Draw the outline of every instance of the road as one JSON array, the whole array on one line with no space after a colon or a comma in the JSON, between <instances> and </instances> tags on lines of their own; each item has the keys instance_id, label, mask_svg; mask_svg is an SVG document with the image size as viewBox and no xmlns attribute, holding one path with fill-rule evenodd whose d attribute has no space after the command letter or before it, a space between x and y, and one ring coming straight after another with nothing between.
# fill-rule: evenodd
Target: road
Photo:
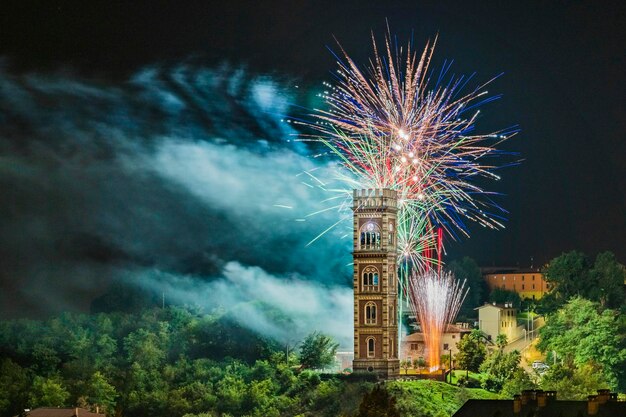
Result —
<instances>
[{"instance_id":1,"label":"road","mask_svg":"<svg viewBox=\"0 0 626 417\"><path fill-rule=\"evenodd\" d=\"M517 350L522 354L522 360L520 365L526 370L530 372L533 369L528 364L533 362L531 361L543 359L540 353L531 345L537 341L538 330L546 323L543 317L537 317L533 322L534 331L532 333L531 337L527 338L523 337L512 342L505 347L503 352L508 353Z\"/></svg>"}]
</instances>

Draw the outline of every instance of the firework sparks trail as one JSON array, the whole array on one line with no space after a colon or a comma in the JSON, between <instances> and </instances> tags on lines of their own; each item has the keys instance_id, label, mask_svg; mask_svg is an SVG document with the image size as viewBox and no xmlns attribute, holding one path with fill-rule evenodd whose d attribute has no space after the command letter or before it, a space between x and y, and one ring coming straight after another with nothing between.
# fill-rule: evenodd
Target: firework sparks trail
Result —
<instances>
[{"instance_id":1,"label":"firework sparks trail","mask_svg":"<svg viewBox=\"0 0 626 417\"><path fill-rule=\"evenodd\" d=\"M515 127L485 134L476 134L475 127L480 111L476 108L500 97L489 95L485 88L493 79L470 90L465 89L474 76L447 76L451 65L446 63L438 74L428 70L436 42L428 43L421 54L414 53L410 42L404 49L392 42L388 31L381 53L372 35L374 54L367 69L361 70L339 45L343 58L337 57L339 67L335 85L324 83L330 90L324 95L330 109L318 111L316 124L307 124L318 131L317 135L304 136L302 140L320 141L328 147L331 154L337 156L343 169L337 170L335 179L342 185L333 190L349 202L352 195L351 189L389 188L398 192L398 274L400 297L409 300L419 317L431 354L431 367L438 366L441 334L446 324L454 319L464 297L464 284L459 284L451 274L440 272L443 234L455 239L458 232L469 238L465 220L475 221L482 226L495 229L502 228L501 218L493 209L506 212L487 197L490 193L471 182L479 176L499 180L493 172L497 167L483 161L498 154L496 146L518 132ZM351 218L351 203L339 204L344 220ZM342 222L341 220L312 241Z\"/></svg>"},{"instance_id":2,"label":"firework sparks trail","mask_svg":"<svg viewBox=\"0 0 626 417\"><path fill-rule=\"evenodd\" d=\"M409 278L409 285L410 305L412 310L420 319L420 325L424 338L429 360L429 367L431 372L439 369L441 354L441 337L448 323L453 322L466 296L469 289L465 287L465 281L461 282L455 279L452 273L446 272L439 274L434 269L425 273L413 273Z\"/></svg>"},{"instance_id":3,"label":"firework sparks trail","mask_svg":"<svg viewBox=\"0 0 626 417\"><path fill-rule=\"evenodd\" d=\"M480 112L477 107L498 98L483 90L490 80L465 93L465 88L472 77L446 77L451 65L445 65L436 77L428 70L436 42L428 43L419 57L407 44L406 49L395 47L395 54L389 34L385 40L385 49L381 54L373 36L374 57L366 70L361 70L340 46L344 59L338 59L337 82L325 96L330 109L317 112L318 123L308 124L322 134L306 136L301 140L321 141L339 158L345 171L337 173L337 179L347 187L339 190L349 200L352 188L389 188L398 191L403 228L399 231L399 262L409 259L412 266L422 271L434 260L425 258L424 253L434 253L423 249L432 248L436 237L432 235L435 227L441 227L449 237L457 237L456 231L468 237L465 219L477 222L485 227L501 228L500 216L490 212L492 207L505 212L488 199L484 201L476 197L490 194L470 181L480 176L498 180L499 176L492 172L496 167L483 162L487 157L497 155L496 145L516 133L516 129L507 129L482 135L475 133L475 124Z\"/></svg>"}]
</instances>

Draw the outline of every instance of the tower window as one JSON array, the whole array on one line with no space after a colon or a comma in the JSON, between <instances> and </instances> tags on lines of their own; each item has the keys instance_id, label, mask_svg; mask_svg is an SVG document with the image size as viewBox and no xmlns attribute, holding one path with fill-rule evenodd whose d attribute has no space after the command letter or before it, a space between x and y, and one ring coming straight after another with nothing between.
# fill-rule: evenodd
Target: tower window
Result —
<instances>
[{"instance_id":1,"label":"tower window","mask_svg":"<svg viewBox=\"0 0 626 417\"><path fill-rule=\"evenodd\" d=\"M372 302L368 302L365 306L365 324L376 324L377 320L377 317L376 304Z\"/></svg>"},{"instance_id":2,"label":"tower window","mask_svg":"<svg viewBox=\"0 0 626 417\"><path fill-rule=\"evenodd\" d=\"M377 250L381 248L381 240L380 229L378 225L372 222L369 222L364 225L361 228L360 234L359 249L364 250Z\"/></svg>"},{"instance_id":3,"label":"tower window","mask_svg":"<svg viewBox=\"0 0 626 417\"><path fill-rule=\"evenodd\" d=\"M375 340L373 337L371 337L366 340L367 345L367 357L370 358L376 357L375 356Z\"/></svg>"},{"instance_id":4,"label":"tower window","mask_svg":"<svg viewBox=\"0 0 626 417\"><path fill-rule=\"evenodd\" d=\"M368 266L364 268L362 275L363 291L377 291L379 284L379 272L377 268L372 266Z\"/></svg>"}]
</instances>

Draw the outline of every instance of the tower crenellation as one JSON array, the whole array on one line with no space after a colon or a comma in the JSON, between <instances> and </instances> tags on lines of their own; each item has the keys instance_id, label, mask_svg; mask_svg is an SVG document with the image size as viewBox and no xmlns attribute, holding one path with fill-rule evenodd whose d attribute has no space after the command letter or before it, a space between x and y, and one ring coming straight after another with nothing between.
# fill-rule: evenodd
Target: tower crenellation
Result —
<instances>
[{"instance_id":1,"label":"tower crenellation","mask_svg":"<svg viewBox=\"0 0 626 417\"><path fill-rule=\"evenodd\" d=\"M393 378L399 375L397 305L396 264L397 251L396 246L397 192L389 189L365 189L353 191L353 250L354 272L353 282L354 294L354 346L355 356L353 367L354 372L373 372L384 378Z\"/></svg>"}]
</instances>

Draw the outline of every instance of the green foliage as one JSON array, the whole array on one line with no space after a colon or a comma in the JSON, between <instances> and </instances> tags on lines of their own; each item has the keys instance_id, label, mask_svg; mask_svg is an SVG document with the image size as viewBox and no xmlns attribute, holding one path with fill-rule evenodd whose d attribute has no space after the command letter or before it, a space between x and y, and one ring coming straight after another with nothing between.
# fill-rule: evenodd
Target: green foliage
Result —
<instances>
[{"instance_id":1,"label":"green foliage","mask_svg":"<svg viewBox=\"0 0 626 417\"><path fill-rule=\"evenodd\" d=\"M322 369L326 368L334 363L335 355L339 345L329 336L317 332L313 332L307 336L301 344L300 351L300 361L303 368Z\"/></svg>"},{"instance_id":2,"label":"green foliage","mask_svg":"<svg viewBox=\"0 0 626 417\"><path fill-rule=\"evenodd\" d=\"M626 294L624 291L624 283L626 279L626 268L617 262L616 258L612 252L607 251L597 255L593 267L590 272L590 278L595 284L590 299L599 301L603 308L618 309L624 305L626 298Z\"/></svg>"},{"instance_id":3,"label":"green foliage","mask_svg":"<svg viewBox=\"0 0 626 417\"><path fill-rule=\"evenodd\" d=\"M540 340L537 346L542 351L555 351L569 368L579 367L590 364L596 364L600 369L605 379L612 389L626 390L626 329L623 321L617 312L609 309L602 311L599 304L580 298L573 298L564 307L548 317L545 325L540 331Z\"/></svg>"},{"instance_id":4,"label":"green foliage","mask_svg":"<svg viewBox=\"0 0 626 417\"><path fill-rule=\"evenodd\" d=\"M624 304L625 298L623 286L626 275L626 268L617 262L613 253L609 252L600 253L592 264L582 252L571 251L551 260L543 271L546 281L554 287L550 293L543 297L539 305L538 311L542 313L551 314L567 303L569 299L576 296L599 302L603 308L621 308Z\"/></svg>"},{"instance_id":5,"label":"green foliage","mask_svg":"<svg viewBox=\"0 0 626 417\"><path fill-rule=\"evenodd\" d=\"M517 368L514 372L511 378L504 383L502 387L501 394L504 397L509 398L513 398L514 395L519 394L524 390L529 390L538 388L536 383L532 380L530 376L525 370L521 368Z\"/></svg>"},{"instance_id":6,"label":"green foliage","mask_svg":"<svg viewBox=\"0 0 626 417\"><path fill-rule=\"evenodd\" d=\"M460 369L465 369L477 373L486 356L486 348L480 330L473 330L469 334L464 337L458 342L457 347L459 351L456 356L456 367Z\"/></svg>"},{"instance_id":7,"label":"green foliage","mask_svg":"<svg viewBox=\"0 0 626 417\"><path fill-rule=\"evenodd\" d=\"M447 265L448 269L454 273L456 278L460 280L466 280L466 287L470 287L468 293L459 311L459 315L463 317L476 317L476 313L473 309L483 304L486 298L487 289L478 265L471 257L463 257L462 259L453 261Z\"/></svg>"},{"instance_id":8,"label":"green foliage","mask_svg":"<svg viewBox=\"0 0 626 417\"><path fill-rule=\"evenodd\" d=\"M540 387L545 390L557 390L557 395L559 400L586 400L588 395L597 394L597 389L608 388L607 383L597 366L590 364L574 368L561 365L552 366L540 381Z\"/></svg>"},{"instance_id":9,"label":"green foliage","mask_svg":"<svg viewBox=\"0 0 626 417\"><path fill-rule=\"evenodd\" d=\"M500 288L494 288L489 295L489 302L493 303L494 302L498 304L512 303L515 308L519 308L522 301L519 294L516 292Z\"/></svg>"},{"instance_id":10,"label":"green foliage","mask_svg":"<svg viewBox=\"0 0 626 417\"><path fill-rule=\"evenodd\" d=\"M413 360L413 367L418 370L418 371L422 369L426 366L426 362L424 358L423 357L419 357Z\"/></svg>"},{"instance_id":11,"label":"green foliage","mask_svg":"<svg viewBox=\"0 0 626 417\"><path fill-rule=\"evenodd\" d=\"M92 405L98 406L102 412L109 414L113 414L115 409L116 399L117 394L114 386L109 383L102 373L97 370L92 376L89 382L87 391L88 397L88 402Z\"/></svg>"},{"instance_id":12,"label":"green foliage","mask_svg":"<svg viewBox=\"0 0 626 417\"><path fill-rule=\"evenodd\" d=\"M482 385L484 389L494 392L499 392L503 387L506 381L512 379L515 373L519 369L519 365L521 358L519 352L515 351L508 353L504 353L503 350L496 350L489 355L480 367L480 371L486 374L487 376Z\"/></svg>"},{"instance_id":13,"label":"green foliage","mask_svg":"<svg viewBox=\"0 0 626 417\"><path fill-rule=\"evenodd\" d=\"M33 407L62 407L66 405L69 394L58 377L45 378L37 375L34 379L29 400Z\"/></svg>"},{"instance_id":14,"label":"green foliage","mask_svg":"<svg viewBox=\"0 0 626 417\"><path fill-rule=\"evenodd\" d=\"M359 407L358 417L401 417L395 406L395 400L383 386L377 385L373 390L365 395Z\"/></svg>"},{"instance_id":15,"label":"green foliage","mask_svg":"<svg viewBox=\"0 0 626 417\"><path fill-rule=\"evenodd\" d=\"M397 381L389 382L385 384L387 390L395 399L395 407L401 416L428 417L450 417L460 408L467 399L498 399L499 395L480 389L475 389L459 387L445 383L426 380L418 380L416 381Z\"/></svg>"},{"instance_id":16,"label":"green foliage","mask_svg":"<svg viewBox=\"0 0 626 417\"><path fill-rule=\"evenodd\" d=\"M405 374L409 373L408 372L408 369L411 367L412 363L410 360L401 360L400 363L400 367L405 370Z\"/></svg>"},{"instance_id":17,"label":"green foliage","mask_svg":"<svg viewBox=\"0 0 626 417\"><path fill-rule=\"evenodd\" d=\"M496 338L496 346L501 350L505 349L504 348L508 343L508 339L506 335L507 334L498 334Z\"/></svg>"},{"instance_id":18,"label":"green foliage","mask_svg":"<svg viewBox=\"0 0 626 417\"><path fill-rule=\"evenodd\" d=\"M15 362L8 358L0 359L0 415L15 415L27 407L28 403L28 390L30 386L30 376L28 371Z\"/></svg>"}]
</instances>

